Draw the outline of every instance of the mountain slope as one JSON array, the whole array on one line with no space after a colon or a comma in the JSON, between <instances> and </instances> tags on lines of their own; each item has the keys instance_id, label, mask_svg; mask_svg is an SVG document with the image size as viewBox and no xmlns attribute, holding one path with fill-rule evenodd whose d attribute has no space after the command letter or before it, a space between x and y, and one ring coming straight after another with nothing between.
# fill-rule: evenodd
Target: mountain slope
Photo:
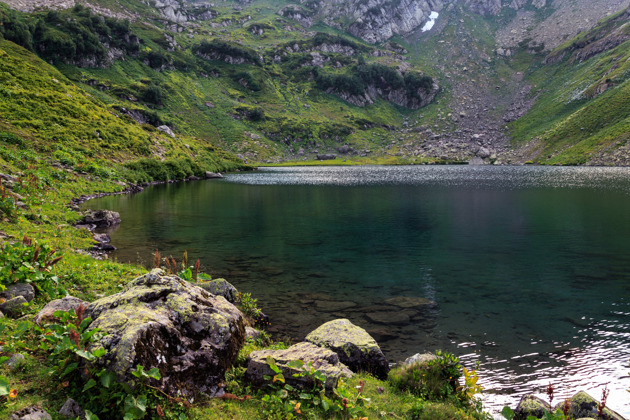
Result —
<instances>
[{"instance_id":1,"label":"mountain slope","mask_svg":"<svg viewBox=\"0 0 630 420\"><path fill-rule=\"evenodd\" d=\"M584 0L513 1L505 4L491 0L451 1L404 0L294 2L262 0L214 4L171 0L147 3L134 0L91 0L87 8L44 0L9 0L12 6L31 11L39 7L61 7L59 11L22 14L4 7L0 9L1 33L50 62L81 89L104 103L113 112L135 122L147 133L152 127L167 126L177 138L191 136L206 144L225 149L252 163L309 160L324 154L335 154L351 160L366 159L415 163L481 161L487 163L520 163L533 158L542 163L604 163L609 158L594 151L588 159L558 152L576 142L585 150L602 148L567 129L568 141L553 140L551 135L542 136L540 119L557 123L570 114L576 122L586 117L571 113L579 108L575 102L562 106L546 104L567 93L554 81L583 78L563 54L554 51L542 65L552 48L573 36L578 28L592 28L597 20L629 0L615 0L601 7L591 7L578 18L573 9L584 9ZM600 60L613 42L622 43L624 34L590 42L579 60ZM427 33L421 30L431 11L440 11L435 26ZM570 18L570 25L561 24L563 18ZM603 127L593 127L604 136Z\"/></svg>"},{"instance_id":2,"label":"mountain slope","mask_svg":"<svg viewBox=\"0 0 630 420\"><path fill-rule=\"evenodd\" d=\"M530 74L529 80L536 85L537 99L531 110L521 119L511 124L515 144L524 147L535 162L550 164L603 164L630 165L630 155L627 141L630 136L630 24L630 13L627 9L601 22L598 26L559 47L547 56L546 63Z\"/></svg>"}]
</instances>

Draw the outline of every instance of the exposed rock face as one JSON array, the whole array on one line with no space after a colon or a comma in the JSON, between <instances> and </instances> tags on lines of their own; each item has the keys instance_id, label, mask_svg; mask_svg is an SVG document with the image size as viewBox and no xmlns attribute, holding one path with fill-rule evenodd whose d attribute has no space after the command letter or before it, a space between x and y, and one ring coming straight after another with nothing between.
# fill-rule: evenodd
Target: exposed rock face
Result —
<instances>
[{"instance_id":1,"label":"exposed rock face","mask_svg":"<svg viewBox=\"0 0 630 420\"><path fill-rule=\"evenodd\" d=\"M262 386L267 382L263 377L276 375L267 364L267 357L271 356L282 371L287 383L295 387L306 388L313 386L309 378L292 377L301 371L286 366L289 362L300 360L307 366L310 362L313 368L322 372L326 377L325 388L329 391L333 391L340 377L351 377L352 373L345 365L340 362L337 354L330 350L322 348L310 343L303 342L294 345L285 350L269 350L255 351L250 354L246 375L249 382L256 386Z\"/></svg>"},{"instance_id":2,"label":"exposed rock face","mask_svg":"<svg viewBox=\"0 0 630 420\"><path fill-rule=\"evenodd\" d=\"M311 22L320 19L332 26L346 30L370 43L377 43L388 39L395 35L407 35L428 21L431 11L440 11L443 6L442 0L403 0L399 1L357 0L346 1L342 0L329 0L318 3L318 8L314 12L317 19L304 19L305 13L297 13L296 9L283 8L282 15L288 17L293 17L292 14L302 20L296 19L301 23L312 24ZM338 23L341 16L350 18L351 22L348 27L343 27ZM300 0L304 4L308 0Z\"/></svg>"},{"instance_id":3,"label":"exposed rock face","mask_svg":"<svg viewBox=\"0 0 630 420\"><path fill-rule=\"evenodd\" d=\"M306 341L314 344L318 346L327 348L333 351L339 356L339 360L347 366L354 372L364 371L368 372L381 379L385 379L389 370L389 364L377 343L365 330L353 324L347 319L338 319L326 323L317 328L306 336Z\"/></svg>"},{"instance_id":4,"label":"exposed rock face","mask_svg":"<svg viewBox=\"0 0 630 420\"><path fill-rule=\"evenodd\" d=\"M413 109L417 109L425 106L432 102L439 91L439 86L434 80L430 90L420 89L414 94L410 94L407 90L402 88L396 89L385 86L368 85L364 94L359 95L337 90L333 88L328 89L327 93L336 95L348 102L359 107L363 107L372 104L380 98L402 107Z\"/></svg>"},{"instance_id":5,"label":"exposed rock face","mask_svg":"<svg viewBox=\"0 0 630 420\"><path fill-rule=\"evenodd\" d=\"M201 393L213 395L218 392L225 372L232 364L244 340L245 330L242 313L222 297L213 295L173 275L166 275L163 270L157 269L133 280L120 293L92 302L85 311L94 320L89 328L98 328L107 333L89 349L104 348L108 353L98 361L117 374L120 380L132 383L133 377L129 372L141 364L145 369L158 368L162 378L156 385L169 395L180 395L190 399Z\"/></svg>"},{"instance_id":6,"label":"exposed rock face","mask_svg":"<svg viewBox=\"0 0 630 420\"><path fill-rule=\"evenodd\" d=\"M485 16L498 14L501 9L501 0L467 0L465 3L469 8L473 12Z\"/></svg>"},{"instance_id":7,"label":"exposed rock face","mask_svg":"<svg viewBox=\"0 0 630 420\"><path fill-rule=\"evenodd\" d=\"M313 12L296 5L289 5L282 9L278 12L281 16L289 18L294 20L306 27L311 27L314 23Z\"/></svg>"}]
</instances>

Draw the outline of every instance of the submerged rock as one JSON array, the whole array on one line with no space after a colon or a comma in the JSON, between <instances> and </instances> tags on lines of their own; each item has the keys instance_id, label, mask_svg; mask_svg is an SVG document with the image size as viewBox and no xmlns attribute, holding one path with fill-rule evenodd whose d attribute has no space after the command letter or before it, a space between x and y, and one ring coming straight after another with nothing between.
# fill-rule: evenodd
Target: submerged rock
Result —
<instances>
[{"instance_id":1,"label":"submerged rock","mask_svg":"<svg viewBox=\"0 0 630 420\"><path fill-rule=\"evenodd\" d=\"M385 300L385 303L405 309L409 308L413 308L428 307L436 305L435 301L421 297L401 296L390 298Z\"/></svg>"},{"instance_id":2,"label":"submerged rock","mask_svg":"<svg viewBox=\"0 0 630 420\"><path fill-rule=\"evenodd\" d=\"M389 364L377 343L365 330L353 324L347 319L338 319L326 323L317 328L306 336L306 341L310 342L321 347L327 348L335 352L339 356L339 360L346 365L354 372L364 371L372 374L377 377L382 379L386 378L389 370Z\"/></svg>"},{"instance_id":3,"label":"submerged rock","mask_svg":"<svg viewBox=\"0 0 630 420\"><path fill-rule=\"evenodd\" d=\"M256 386L261 386L267 383L263 376L274 376L275 372L270 368L267 362L267 357L272 357L276 365L281 369L287 383L296 387L307 388L312 386L312 380L307 377L292 377L302 371L286 366L290 362L300 360L306 365L311 364L313 368L323 373L326 377L325 387L328 392L332 391L337 385L339 378L344 377L351 377L352 373L345 365L341 363L337 354L330 350L306 342L302 342L283 350L267 350L255 351L250 354L247 367L246 376L249 382Z\"/></svg>"},{"instance_id":4,"label":"submerged rock","mask_svg":"<svg viewBox=\"0 0 630 420\"><path fill-rule=\"evenodd\" d=\"M115 372L121 381L133 383L134 378L130 372L141 364L145 369L158 368L162 379L153 384L168 394L183 396L191 400L201 393L213 395L219 392L225 372L232 364L244 340L245 328L242 313L223 297L214 295L173 275L167 275L162 269L157 269L133 280L120 293L95 301L86 308L86 315L93 319L90 329L98 328L106 334L90 347L90 352L102 347L108 352L97 362Z\"/></svg>"}]
</instances>

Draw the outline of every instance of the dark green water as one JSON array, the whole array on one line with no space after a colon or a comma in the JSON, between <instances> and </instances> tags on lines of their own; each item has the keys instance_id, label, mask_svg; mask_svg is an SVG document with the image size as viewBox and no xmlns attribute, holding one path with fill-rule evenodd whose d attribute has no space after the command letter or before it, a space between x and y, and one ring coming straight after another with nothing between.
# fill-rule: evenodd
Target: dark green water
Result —
<instances>
[{"instance_id":1,"label":"dark green water","mask_svg":"<svg viewBox=\"0 0 630 420\"><path fill-rule=\"evenodd\" d=\"M153 187L138 195L109 197L86 203L90 208L106 208L120 212L123 222L112 235L112 243L120 249L112 256L118 260L151 263L154 249L179 258L186 249L191 260L200 258L206 272L226 278L243 291L252 292L272 321L271 332L299 339L325 321L344 316L371 332L392 362L418 352L440 348L456 353L469 366L479 359L488 408L497 409L505 403L514 404L524 392L542 393L550 381L556 386L556 401L582 388L599 397L605 384L611 390L608 406L630 417L628 366L630 357L630 170L622 168L572 168L444 166L416 167L277 168L228 176L224 179ZM435 302L433 306L393 305L399 297L425 298Z\"/></svg>"}]
</instances>

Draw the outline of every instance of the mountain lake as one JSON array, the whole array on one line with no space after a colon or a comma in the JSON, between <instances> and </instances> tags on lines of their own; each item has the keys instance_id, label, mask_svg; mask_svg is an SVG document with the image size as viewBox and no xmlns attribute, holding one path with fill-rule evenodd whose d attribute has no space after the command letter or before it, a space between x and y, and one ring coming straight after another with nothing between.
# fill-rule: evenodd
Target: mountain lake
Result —
<instances>
[{"instance_id":1,"label":"mountain lake","mask_svg":"<svg viewBox=\"0 0 630 420\"><path fill-rule=\"evenodd\" d=\"M435 166L276 167L226 175L224 179L160 185L135 195L112 196L86 202L85 207L120 211L123 223L110 235L117 250L109 258L151 266L155 249L180 261L185 250L192 265L199 257L204 272L227 279L242 292L251 292L272 322L268 330L277 338L299 340L323 322L346 317L372 334L392 363L417 353L439 349L455 353L469 369L480 361L479 373L486 409L497 414L506 403L514 408L523 394L533 392L546 399L545 388L551 382L555 388L555 403L583 389L599 400L604 386L610 390L607 406L630 418L629 378L630 364L630 168L507 166L460 166Z\"/></svg>"}]
</instances>

